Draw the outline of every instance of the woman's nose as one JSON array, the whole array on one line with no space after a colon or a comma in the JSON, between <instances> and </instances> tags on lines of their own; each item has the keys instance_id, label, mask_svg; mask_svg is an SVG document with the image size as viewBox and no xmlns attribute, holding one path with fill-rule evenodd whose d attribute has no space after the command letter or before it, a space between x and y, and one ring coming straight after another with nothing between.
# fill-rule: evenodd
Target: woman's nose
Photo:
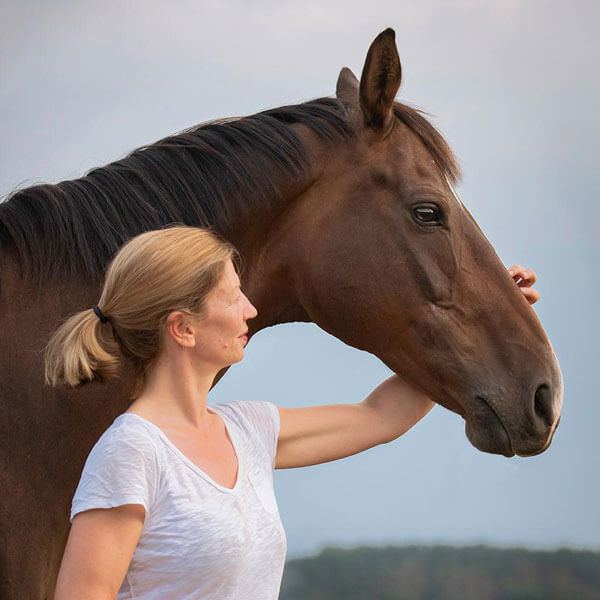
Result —
<instances>
[{"instance_id":1,"label":"woman's nose","mask_svg":"<svg viewBox=\"0 0 600 600\"><path fill-rule=\"evenodd\" d=\"M250 319L254 318L257 316L258 312L254 305L249 301L248 300L249 309L248 314L250 315L246 318Z\"/></svg>"},{"instance_id":2,"label":"woman's nose","mask_svg":"<svg viewBox=\"0 0 600 600\"><path fill-rule=\"evenodd\" d=\"M258 312L247 296L244 293L243 295L246 301L246 305L245 310L244 312L246 316L244 317L247 319L251 319L257 316Z\"/></svg>"},{"instance_id":3,"label":"woman's nose","mask_svg":"<svg viewBox=\"0 0 600 600\"><path fill-rule=\"evenodd\" d=\"M250 312L251 316L248 318L253 319L258 313L257 309L256 311L256 306L250 302L250 307L251 311Z\"/></svg>"}]
</instances>

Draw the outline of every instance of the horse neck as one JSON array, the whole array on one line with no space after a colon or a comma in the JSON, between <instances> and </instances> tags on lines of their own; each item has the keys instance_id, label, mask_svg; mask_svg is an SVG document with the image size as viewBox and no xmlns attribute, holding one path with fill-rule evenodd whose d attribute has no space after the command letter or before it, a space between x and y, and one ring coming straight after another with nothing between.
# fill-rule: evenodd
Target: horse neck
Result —
<instances>
[{"instance_id":1,"label":"horse neck","mask_svg":"<svg viewBox=\"0 0 600 600\"><path fill-rule=\"evenodd\" d=\"M256 212L237 224L234 230L225 235L241 253L243 263L242 284L248 296L258 310L258 316L248 323L251 335L262 329L278 324L297 321L310 322L310 318L302 306L295 283L298 277L302 277L301 264L298 260L299 245L303 243L299 236L299 219L304 219L297 211L306 198L313 194L316 184L322 178L332 148L304 126L293 125L309 152L311 166L303 178L283 183L281 199L278 209L268 213Z\"/></svg>"}]
</instances>

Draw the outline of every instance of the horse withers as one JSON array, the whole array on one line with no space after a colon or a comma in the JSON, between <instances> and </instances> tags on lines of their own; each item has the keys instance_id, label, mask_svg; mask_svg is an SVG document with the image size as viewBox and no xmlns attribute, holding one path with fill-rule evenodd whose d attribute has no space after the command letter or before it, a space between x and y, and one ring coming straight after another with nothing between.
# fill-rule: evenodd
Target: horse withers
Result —
<instances>
[{"instance_id":1,"label":"horse withers","mask_svg":"<svg viewBox=\"0 0 600 600\"><path fill-rule=\"evenodd\" d=\"M289 321L311 321L351 346L373 353L389 367L440 404L465 417L467 436L477 449L506 456L539 454L549 446L558 423L562 399L562 377L553 349L535 313L452 188L461 174L447 143L419 111L394 101L401 82L401 69L392 29L372 41L359 82L348 69L341 70L335 97L273 109L240 119L228 119L201 125L132 152L128 157L91 171L79 179L21 189L0 205L1 274L0 449L0 599L50 599L68 532L69 505L87 455L99 436L130 403L131 366L124 362L121 382L92 382L73 389L50 389L43 384L43 348L58 324L75 311L91 307L99 298L104 268L117 249L133 235L175 222L211 228L237 246L243 259L242 284L259 313L249 324L249 337L267 327Z\"/></svg>"}]
</instances>

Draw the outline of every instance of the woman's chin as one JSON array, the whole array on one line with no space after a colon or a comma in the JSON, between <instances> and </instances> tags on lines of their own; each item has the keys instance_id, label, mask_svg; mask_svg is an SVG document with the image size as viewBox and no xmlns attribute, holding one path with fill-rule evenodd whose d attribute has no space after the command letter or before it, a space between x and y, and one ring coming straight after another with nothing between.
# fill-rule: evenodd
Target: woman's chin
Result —
<instances>
[{"instance_id":1,"label":"woman's chin","mask_svg":"<svg viewBox=\"0 0 600 600\"><path fill-rule=\"evenodd\" d=\"M228 366L227 367L242 361L245 355L243 348L237 358L231 359L230 360L226 366Z\"/></svg>"}]
</instances>

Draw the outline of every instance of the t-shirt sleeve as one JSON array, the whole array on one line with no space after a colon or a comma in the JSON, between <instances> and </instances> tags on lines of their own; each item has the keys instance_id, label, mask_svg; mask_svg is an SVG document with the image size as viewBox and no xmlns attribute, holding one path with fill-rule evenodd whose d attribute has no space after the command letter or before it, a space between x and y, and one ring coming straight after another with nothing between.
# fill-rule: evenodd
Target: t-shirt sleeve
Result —
<instances>
[{"instance_id":1,"label":"t-shirt sleeve","mask_svg":"<svg viewBox=\"0 0 600 600\"><path fill-rule=\"evenodd\" d=\"M274 469L280 426L280 417L278 409L274 403L267 401L240 401L235 403L238 408L242 411L265 448L267 452L271 466Z\"/></svg>"},{"instance_id":2,"label":"t-shirt sleeve","mask_svg":"<svg viewBox=\"0 0 600 600\"><path fill-rule=\"evenodd\" d=\"M70 516L71 523L76 513L95 508L110 508L127 504L140 504L145 508L147 518L152 506L157 476L156 450L150 437L137 430L122 427L117 429L107 430L92 449L87 459L77 488L73 498Z\"/></svg>"}]
</instances>

